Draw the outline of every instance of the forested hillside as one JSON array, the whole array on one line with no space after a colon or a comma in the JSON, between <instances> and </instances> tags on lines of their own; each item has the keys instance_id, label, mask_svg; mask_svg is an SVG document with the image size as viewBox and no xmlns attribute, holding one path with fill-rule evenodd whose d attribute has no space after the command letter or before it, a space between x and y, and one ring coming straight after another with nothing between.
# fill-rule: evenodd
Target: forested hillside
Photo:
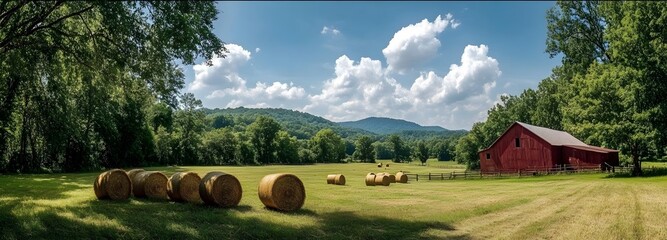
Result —
<instances>
[{"instance_id":1,"label":"forested hillside","mask_svg":"<svg viewBox=\"0 0 667 240\"><path fill-rule=\"evenodd\" d=\"M207 116L212 122L214 128L219 128L229 126L233 126L241 128L250 124L259 116L268 116L272 118L282 125L287 132L299 139L309 139L322 129L329 128L344 138L354 138L360 135L375 135L373 133L356 128L342 127L338 124L330 121L321 117L298 111L278 108L250 108L238 107L240 108L214 109L202 109Z\"/></svg>"},{"instance_id":2,"label":"forested hillside","mask_svg":"<svg viewBox=\"0 0 667 240\"><path fill-rule=\"evenodd\" d=\"M655 160L664 159L667 145L667 92L667 21L667 2L601 2L593 1L579 2L559 1L547 14L547 33L546 52L553 56L563 56L562 65L553 69L552 75L541 81L536 89L527 89L517 96L503 96L500 103L488 111L488 120L474 124L470 132L457 143L456 150L457 161L468 163L469 168L479 168L478 151L488 146L515 120L554 129L567 131L588 144L621 150L621 160L634 166L634 175L641 175L641 160Z\"/></svg>"},{"instance_id":3,"label":"forested hillside","mask_svg":"<svg viewBox=\"0 0 667 240\"><path fill-rule=\"evenodd\" d=\"M405 120L388 118L376 117L367 118L355 121L340 122L339 124L344 127L357 128L361 129L378 134L389 134L396 133L404 131L422 131L445 132L451 131L438 126L422 126L416 123L407 121Z\"/></svg>"}]
</instances>

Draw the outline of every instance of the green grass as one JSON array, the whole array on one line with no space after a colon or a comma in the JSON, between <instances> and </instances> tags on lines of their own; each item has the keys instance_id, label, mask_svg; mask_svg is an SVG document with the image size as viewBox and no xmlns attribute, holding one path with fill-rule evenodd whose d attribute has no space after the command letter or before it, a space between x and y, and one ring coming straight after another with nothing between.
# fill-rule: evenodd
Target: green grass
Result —
<instances>
[{"instance_id":1,"label":"green grass","mask_svg":"<svg viewBox=\"0 0 667 240\"><path fill-rule=\"evenodd\" d=\"M393 184L387 187L368 187L363 184L366 173L384 171L393 173L399 170L422 174L432 172L461 171L460 165L453 165L449 168L436 167L430 166L390 163L390 167L380 169L374 164L324 164L308 166L214 167L150 168L170 174L176 171L190 170L202 175L213 170L231 173L241 181L243 188L243 197L238 207L230 209L132 198L126 201L97 201L93 192L92 183L98 173L0 176L0 238L7 239L157 239L409 239L667 239L667 177L633 178L607 178L605 174L562 175L524 178L411 182L407 184ZM305 184L307 195L304 207L295 213L282 213L265 209L257 197L258 182L265 174L287 172L296 174ZM341 173L346 176L347 186L326 185L326 174Z\"/></svg>"}]
</instances>

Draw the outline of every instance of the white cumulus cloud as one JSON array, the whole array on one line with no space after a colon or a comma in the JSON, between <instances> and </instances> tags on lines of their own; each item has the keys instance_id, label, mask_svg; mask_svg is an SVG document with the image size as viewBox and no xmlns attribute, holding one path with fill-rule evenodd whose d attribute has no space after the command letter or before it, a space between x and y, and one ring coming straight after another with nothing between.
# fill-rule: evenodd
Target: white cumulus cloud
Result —
<instances>
[{"instance_id":1,"label":"white cumulus cloud","mask_svg":"<svg viewBox=\"0 0 667 240\"><path fill-rule=\"evenodd\" d=\"M457 127L469 127L470 122L483 120L487 109L494 103L490 95L501 73L497 60L488 56L488 47L484 45L476 46L469 45L463 51L460 65L452 64L443 78L433 71L422 74L413 81L409 89L404 87L392 77L390 72L383 68L380 61L362 57L358 64L344 55L336 59L335 72L335 77L326 81L320 93L308 96L310 101L302 110L323 116L334 121L355 120L370 116L381 116L407 119L421 123Z\"/></svg>"},{"instance_id":2,"label":"white cumulus cloud","mask_svg":"<svg viewBox=\"0 0 667 240\"><path fill-rule=\"evenodd\" d=\"M302 87L296 86L292 83L273 82L269 84L257 80L254 87L248 87L248 82L240 75L239 70L249 62L251 58L251 52L236 44L227 44L225 47L229 50L224 59L216 55L212 60L212 65L209 66L203 63L193 66L195 74L195 78L193 82L189 84L188 90L195 92L196 94L205 96L205 100L212 102L226 102L227 107L245 106L249 107L256 106L265 106L283 107L298 106L293 102L306 97L305 91ZM256 48L254 52L259 52L260 48ZM222 107L220 106L210 106L213 107Z\"/></svg>"},{"instance_id":3,"label":"white cumulus cloud","mask_svg":"<svg viewBox=\"0 0 667 240\"><path fill-rule=\"evenodd\" d=\"M497 60L488 56L488 47L485 45L476 46L472 45L467 45L461 57L461 65L452 64L447 74L443 78L439 77L432 71L426 74L422 74L412 85L411 90L417 100L431 104L440 103L452 103L474 96L482 94L488 94L495 85L497 80L501 74Z\"/></svg>"},{"instance_id":4,"label":"white cumulus cloud","mask_svg":"<svg viewBox=\"0 0 667 240\"><path fill-rule=\"evenodd\" d=\"M415 24L411 24L397 31L382 52L386 58L389 70L401 73L418 65L434 57L442 43L437 39L437 35L444 31L450 24L453 29L460 24L454 20L452 14L447 14L443 19L439 14L433 22L428 21L428 19L424 19L420 22Z\"/></svg>"},{"instance_id":5,"label":"white cumulus cloud","mask_svg":"<svg viewBox=\"0 0 667 240\"><path fill-rule=\"evenodd\" d=\"M195 80L189 85L188 90L193 91L201 90L207 88L215 88L235 86L238 84L238 73L239 67L247 63L251 58L251 53L240 46L235 44L228 44L224 46L227 48L226 58L223 58L217 55L213 57L211 66L206 65L205 63L194 65L193 69L195 73Z\"/></svg>"}]
</instances>

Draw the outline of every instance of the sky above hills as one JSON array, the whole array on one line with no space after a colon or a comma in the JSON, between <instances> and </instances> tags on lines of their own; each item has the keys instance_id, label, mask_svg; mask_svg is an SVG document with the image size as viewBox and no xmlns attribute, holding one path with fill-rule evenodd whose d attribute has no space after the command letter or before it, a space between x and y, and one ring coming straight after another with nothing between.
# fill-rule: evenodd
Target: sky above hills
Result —
<instances>
[{"instance_id":1,"label":"sky above hills","mask_svg":"<svg viewBox=\"0 0 667 240\"><path fill-rule=\"evenodd\" d=\"M218 20L214 22L214 32L224 41L229 52L225 58L214 58L212 67L202 64L183 66L186 77L185 92L193 92L207 108L246 107L278 107L303 111L335 121L351 121L373 116L404 119L423 125L436 125L451 129L469 129L474 122L485 120L488 109L498 102L501 94L518 94L526 88L535 88L539 81L549 76L552 68L560 64L560 57L551 59L545 52L546 30L545 13L555 2L217 2Z\"/></svg>"}]
</instances>

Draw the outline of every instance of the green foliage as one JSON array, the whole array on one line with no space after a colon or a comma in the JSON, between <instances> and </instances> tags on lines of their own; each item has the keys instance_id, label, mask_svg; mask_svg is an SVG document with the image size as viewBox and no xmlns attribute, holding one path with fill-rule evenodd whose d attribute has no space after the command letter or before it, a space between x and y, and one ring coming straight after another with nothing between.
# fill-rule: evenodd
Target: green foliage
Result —
<instances>
[{"instance_id":1,"label":"green foliage","mask_svg":"<svg viewBox=\"0 0 667 240\"><path fill-rule=\"evenodd\" d=\"M331 129L327 128L319 131L315 135L310 141L311 150L315 153L317 162L330 163L341 162L345 157L345 145L340 136Z\"/></svg>"},{"instance_id":2,"label":"green foliage","mask_svg":"<svg viewBox=\"0 0 667 240\"><path fill-rule=\"evenodd\" d=\"M288 132L282 130L278 132L276 139L277 151L276 153L278 162L286 164L299 164L301 159L299 155L299 146L296 137L290 136Z\"/></svg>"},{"instance_id":3,"label":"green foliage","mask_svg":"<svg viewBox=\"0 0 667 240\"><path fill-rule=\"evenodd\" d=\"M176 95L183 84L183 74L174 62L179 60L186 64L193 64L196 58L210 59L214 54L223 55L224 49L221 40L212 33L212 24L217 12L212 2L187 3L154 1L134 2L78 2L56 1L49 2L7 1L0 5L0 78L0 171L36 172L46 168L57 171L75 171L105 167L122 167L154 164L162 153L156 153L152 132L157 132L160 125L166 127L167 132L172 131L169 121L163 105L151 112L150 105L157 100L175 108Z\"/></svg>"},{"instance_id":4,"label":"green foliage","mask_svg":"<svg viewBox=\"0 0 667 240\"><path fill-rule=\"evenodd\" d=\"M255 150L256 154L256 159L258 163L262 164L266 164L276 162L276 145L275 141L277 134L281 129L281 127L276 121L271 118L263 116L259 116L247 129L248 133L250 136L250 140Z\"/></svg>"},{"instance_id":5,"label":"green foliage","mask_svg":"<svg viewBox=\"0 0 667 240\"><path fill-rule=\"evenodd\" d=\"M375 154L376 152L376 159L392 159L393 157L393 152L392 152L390 144L387 142L381 141L383 142L378 141L373 143Z\"/></svg>"},{"instance_id":6,"label":"green foliage","mask_svg":"<svg viewBox=\"0 0 667 240\"><path fill-rule=\"evenodd\" d=\"M422 165L425 164L429 157L429 151L426 145L423 141L420 141L417 145L417 147L414 152L415 152L415 157L419 160L421 161Z\"/></svg>"},{"instance_id":7,"label":"green foliage","mask_svg":"<svg viewBox=\"0 0 667 240\"><path fill-rule=\"evenodd\" d=\"M585 76L578 75L574 80L574 84L580 87L576 95L563 110L565 112L564 127L575 135L592 144L606 146L619 149L632 157L636 172L635 174L641 174L639 162L641 158L649 155L649 146L654 143L655 136L657 132L649 123L650 111L641 111L640 102L637 98L643 92L637 80L642 77L640 72L631 68L607 64L603 65L593 64Z\"/></svg>"},{"instance_id":8,"label":"green foliage","mask_svg":"<svg viewBox=\"0 0 667 240\"><path fill-rule=\"evenodd\" d=\"M373 146L374 141L368 136L365 135L358 137L356 141L355 142L355 151L353 154L353 159L363 161L361 162L375 163L375 150Z\"/></svg>"},{"instance_id":9,"label":"green foliage","mask_svg":"<svg viewBox=\"0 0 667 240\"><path fill-rule=\"evenodd\" d=\"M345 127L362 129L373 133L380 134L393 134L406 131L413 132L432 132L444 134L448 134L451 132L455 132L436 126L421 126L415 123L404 120L388 118L370 117L362 120L347 122L342 122L338 124Z\"/></svg>"},{"instance_id":10,"label":"green foliage","mask_svg":"<svg viewBox=\"0 0 667 240\"><path fill-rule=\"evenodd\" d=\"M410 147L405 144L401 138L397 135L390 135L387 141L389 144L390 148L392 151L392 156L393 156L392 160L396 163L404 162L404 161L408 162L412 160L410 158L411 154Z\"/></svg>"},{"instance_id":11,"label":"green foliage","mask_svg":"<svg viewBox=\"0 0 667 240\"><path fill-rule=\"evenodd\" d=\"M238 107L240 108L214 109L203 109L207 114L213 116L212 119L216 119L219 116L224 115L236 128L243 129L248 125L254 121L257 117L262 116L271 117L282 126L285 131L299 139L311 139L317 132L326 128L332 129L336 133L344 138L353 138L359 135L368 134L372 133L358 129L354 129L342 127L338 124L317 116L293 110L268 108L250 108Z\"/></svg>"},{"instance_id":12,"label":"green foliage","mask_svg":"<svg viewBox=\"0 0 667 240\"><path fill-rule=\"evenodd\" d=\"M238 141L233 133L228 128L222 128L220 129L216 129L205 133L203 137L202 162L199 164L212 165L237 165L240 163L237 158L236 152L239 147Z\"/></svg>"}]
</instances>

